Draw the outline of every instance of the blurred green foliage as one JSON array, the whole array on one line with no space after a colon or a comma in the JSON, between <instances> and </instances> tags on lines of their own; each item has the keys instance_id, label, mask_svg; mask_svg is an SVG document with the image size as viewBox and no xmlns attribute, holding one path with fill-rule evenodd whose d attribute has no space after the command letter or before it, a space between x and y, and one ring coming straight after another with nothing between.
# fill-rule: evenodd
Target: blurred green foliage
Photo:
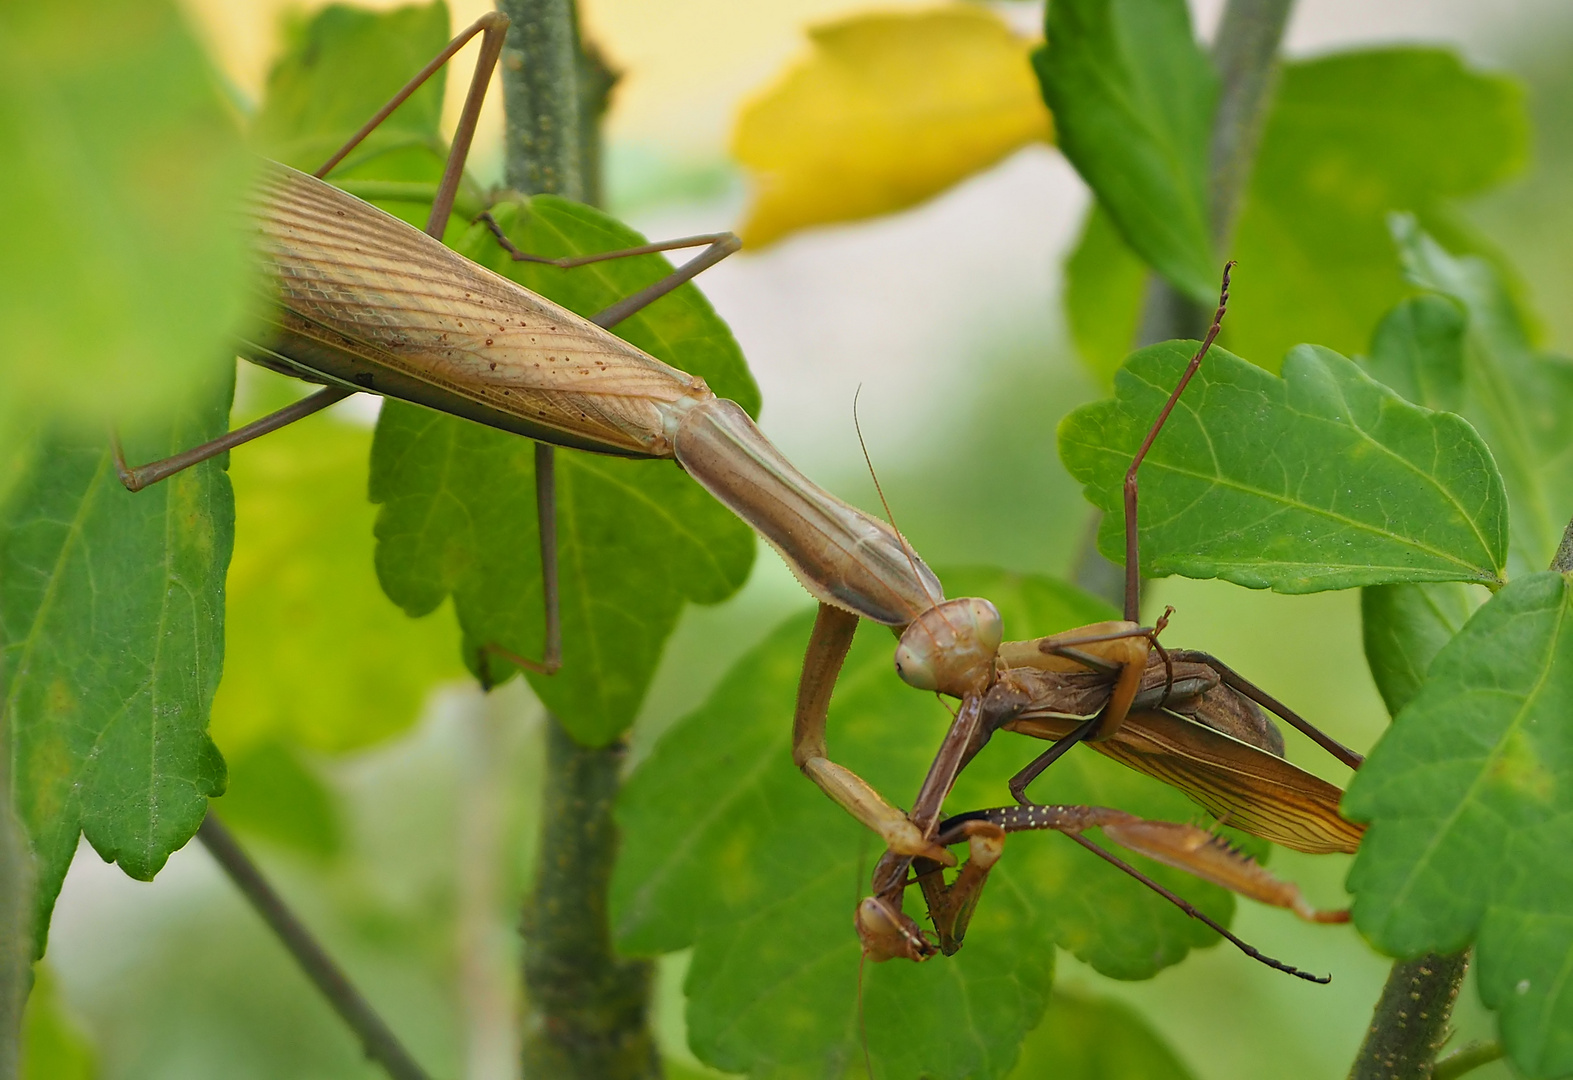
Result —
<instances>
[{"instance_id":1,"label":"blurred green foliage","mask_svg":"<svg viewBox=\"0 0 1573 1080\"><path fill-rule=\"evenodd\" d=\"M1478 248L1482 243L1455 213L1453 200L1490 189L1524 168L1529 125L1522 90L1511 79L1470 69L1453 53L1433 49L1397 48L1338 54L1286 64L1227 256L1240 260L1222 340L1231 350L1273 371L1293 345L1312 342L1351 355L1365 346L1378 319L1407 292L1400 268L1393 259L1385 216L1392 211L1410 211L1454 243ZM1108 380L1134 342L1143 277L1140 260L1102 220L1109 209L1099 188L1100 199L1067 266L1067 315L1083 358L1101 379Z\"/></svg>"},{"instance_id":2,"label":"blurred green foliage","mask_svg":"<svg viewBox=\"0 0 1573 1080\"><path fill-rule=\"evenodd\" d=\"M34 986L29 997L25 1025L21 1034L22 1065L19 1080L93 1080L98 1074L96 1056L90 1043L76 1019L68 1014L60 998L55 976L46 965L37 965Z\"/></svg>"},{"instance_id":3,"label":"blurred green foliage","mask_svg":"<svg viewBox=\"0 0 1573 1080\"><path fill-rule=\"evenodd\" d=\"M203 53L170 0L64 0L44 5L6 4L0 11L0 140L7 166L0 170L0 202L10 208L0 266L0 462L9 462L18 442L41 421L62 418L96 432L112 419L127 422L160 416L179 404L192 380L212 377L229 364L229 343L244 315L248 265L232 212L235 193L244 188L251 167Z\"/></svg>"},{"instance_id":4,"label":"blurred green foliage","mask_svg":"<svg viewBox=\"0 0 1573 1080\"><path fill-rule=\"evenodd\" d=\"M311 418L242 447L232 455L231 477L236 493L236 544L227 579L228 628L224 676L214 700L212 736L227 757L247 754L256 746L279 742L310 751L345 753L394 737L413 725L432 686L463 676L450 612L412 621L382 594L373 563L375 509L366 498L371 430L331 414ZM249 413L289 402L286 380L270 374L248 371Z\"/></svg>"}]
</instances>

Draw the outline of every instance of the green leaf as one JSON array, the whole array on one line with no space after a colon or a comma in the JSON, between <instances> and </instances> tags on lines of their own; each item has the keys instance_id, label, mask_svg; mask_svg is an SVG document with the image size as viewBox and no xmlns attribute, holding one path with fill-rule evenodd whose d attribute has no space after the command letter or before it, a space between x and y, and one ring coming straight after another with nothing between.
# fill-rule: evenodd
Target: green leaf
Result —
<instances>
[{"instance_id":1,"label":"green leaf","mask_svg":"<svg viewBox=\"0 0 1573 1080\"><path fill-rule=\"evenodd\" d=\"M1390 715L1395 716L1417 694L1436 655L1461 628L1478 605L1477 591L1458 583L1374 585L1361 590L1362 631L1365 653L1371 673Z\"/></svg>"},{"instance_id":2,"label":"green leaf","mask_svg":"<svg viewBox=\"0 0 1573 1080\"><path fill-rule=\"evenodd\" d=\"M1463 405L1465 372L1464 353L1465 315L1456 302L1433 293L1403 300L1379 323L1373 336L1370 355L1362 364L1370 375L1413 403L1435 410L1459 413Z\"/></svg>"},{"instance_id":3,"label":"green leaf","mask_svg":"<svg viewBox=\"0 0 1573 1080\"><path fill-rule=\"evenodd\" d=\"M1465 412L1490 445L1511 496L1514 557L1510 565L1516 573L1548 566L1573 507L1573 361L1535 351L1524 323L1498 273L1480 257L1452 255L1419 228L1413 218L1396 216L1391 224L1407 276L1414 284L1448 295L1461 303L1469 316Z\"/></svg>"},{"instance_id":4,"label":"green leaf","mask_svg":"<svg viewBox=\"0 0 1573 1080\"><path fill-rule=\"evenodd\" d=\"M26 432L40 418L66 414L98 431L113 417L126 422L164 415L181 401L185 386L229 364L231 338L242 316L248 275L246 253L233 213L251 168L201 51L169 0L63 0L48 4L5 4L0 11L0 201L11 209L0 249L0 420L0 463L10 464Z\"/></svg>"},{"instance_id":5,"label":"green leaf","mask_svg":"<svg viewBox=\"0 0 1573 1080\"><path fill-rule=\"evenodd\" d=\"M382 592L374 567L376 509L365 498L372 432L329 416L311 418L246 446L232 457L231 474L236 493L237 541L227 580L228 622L225 672L213 705L212 737L230 759L273 741L334 754L377 744L410 728L434 686L465 674L453 651L454 620L448 612L423 620L408 620Z\"/></svg>"},{"instance_id":6,"label":"green leaf","mask_svg":"<svg viewBox=\"0 0 1573 1080\"><path fill-rule=\"evenodd\" d=\"M1544 572L1517 579L1481 607L1431 664L1428 678L1357 773L1343 803L1347 815L1371 823L1349 877L1355 923L1375 946L1397 956L1456 951L1475 941L1480 991L1486 1005L1500 1012L1501 1035L1517 1068L1530 1077L1553 1077L1573 1072L1573 990L1567 979L1568 956L1573 956L1573 856L1566 824L1573 812L1573 739L1566 719L1573 708L1573 592L1562 574Z\"/></svg>"},{"instance_id":7,"label":"green leaf","mask_svg":"<svg viewBox=\"0 0 1573 1080\"><path fill-rule=\"evenodd\" d=\"M429 4L376 13L342 5L329 6L307 20L297 16L287 23L283 54L269 72L264 99L251 130L251 142L260 153L307 172L318 169L449 41L449 13L444 1ZM429 179L447 151L437 137L447 73L444 67L430 79L381 124L336 172L334 177L371 175L381 179Z\"/></svg>"},{"instance_id":8,"label":"green leaf","mask_svg":"<svg viewBox=\"0 0 1573 1080\"><path fill-rule=\"evenodd\" d=\"M1295 344L1315 341L1350 355L1365 346L1377 321L1408 291L1391 256L1384 215L1393 210L1414 210L1434 229L1450 221L1448 201L1489 189L1522 168L1530 131L1522 90L1510 79L1467 69L1454 54L1433 49L1393 48L1347 53L1285 65L1229 253L1240 261L1222 339L1231 349L1271 367ZM1107 377L1136 333L1144 285L1131 266L1139 257L1112 232L1095 231L1091 222L1067 268L1067 313L1084 359L1100 378Z\"/></svg>"},{"instance_id":9,"label":"green leaf","mask_svg":"<svg viewBox=\"0 0 1573 1080\"><path fill-rule=\"evenodd\" d=\"M756 544L750 531L669 461L632 461L559 450L557 487L565 665L555 677L529 675L533 689L581 742L599 746L618 736L632 721L684 602L717 603L741 586L751 566ZM387 594L410 614L424 614L453 594L468 663L486 643L532 658L543 654L542 609L531 441L392 401L383 409L373 450L371 494L379 504L377 568ZM757 413L759 396L730 332L693 285L687 285L614 328L618 334L668 363L705 378L713 389ZM508 261L489 234L479 227L471 233L465 251L561 304L588 316L665 275L671 264L659 256L620 259L566 271ZM497 209L496 218L522 250L550 256L611 250L642 244L644 238L597 211L547 195ZM493 658L491 672L509 670Z\"/></svg>"},{"instance_id":10,"label":"green leaf","mask_svg":"<svg viewBox=\"0 0 1573 1080\"><path fill-rule=\"evenodd\" d=\"M618 802L624 844L613 882L613 924L621 949L641 954L695 946L687 985L690 1043L701 1058L726 1071L834 1074L862 1056L857 1018L859 948L850 917L881 849L877 840L794 769L790 749L793 700L812 618L806 613L787 622L733 668L703 707L674 726L630 779ZM893 962L864 968L863 998L876 1076L1001 1076L1010 1069L1020 1041L1037 1023L1046 1002L1056 944L1116 978L1146 978L1216 937L1148 890L1060 836L1013 836L979 906L962 952L921 965ZM892 672L893 638L867 626L859 633L840 678L827 725L830 753L901 805L917 788L950 717L931 697L911 692ZM1047 801L1107 804L1158 819L1192 820L1195 810L1183 794L1078 747L1035 784L1034 794ZM1110 617L1109 607L1055 580L953 569L943 575L953 592L988 596L998 603L1013 638L1046 633ZM1037 741L1001 735L968 768L948 805L952 811L1007 801L1006 779L1045 747ZM1233 899L1215 888L1136 858L1148 872L1225 919Z\"/></svg>"},{"instance_id":11,"label":"green leaf","mask_svg":"<svg viewBox=\"0 0 1573 1080\"><path fill-rule=\"evenodd\" d=\"M1052 997L1043 1023L1027 1037L1012 1077L1027 1080L1052 1077L1057 1080L1190 1080L1194 1075L1140 1015L1125 1004L1110 999L1088 999L1056 992Z\"/></svg>"},{"instance_id":12,"label":"green leaf","mask_svg":"<svg viewBox=\"0 0 1573 1080\"><path fill-rule=\"evenodd\" d=\"M1065 266L1065 306L1072 336L1083 361L1105 389L1112 385L1115 373L1135 343L1148 272L1144 263L1121 239L1110 217L1096 202L1089 210L1080 239Z\"/></svg>"},{"instance_id":13,"label":"green leaf","mask_svg":"<svg viewBox=\"0 0 1573 1080\"><path fill-rule=\"evenodd\" d=\"M150 879L199 826L210 797L224 789L225 765L206 733L210 705L222 665L224 575L233 539L233 501L221 458L187 470L140 493L128 493L117 479L106 439L55 432L40 440L0 519L0 631L12 723L14 796L37 857L40 949L53 904L81 835L134 878ZM125 449L132 462L161 457L216 436L227 428L231 382L223 380L160 430L129 431Z\"/></svg>"},{"instance_id":14,"label":"green leaf","mask_svg":"<svg viewBox=\"0 0 1573 1080\"><path fill-rule=\"evenodd\" d=\"M1411 405L1332 351L1304 345L1290 352L1282 379L1214 347L1159 435L1141 470L1140 539L1144 574L1219 577L1247 587L1294 593L1411 581L1498 581L1507 553L1507 504L1491 455L1467 421ZM1094 504L1106 512L1098 545L1110 559L1123 559L1122 483L1132 457L1193 353L1195 343L1167 342L1134 352L1116 379L1116 396L1069 413L1059 428L1060 457Z\"/></svg>"},{"instance_id":15,"label":"green leaf","mask_svg":"<svg viewBox=\"0 0 1573 1080\"><path fill-rule=\"evenodd\" d=\"M1430 48L1390 48L1346 53L1285 66L1277 101L1266 126L1231 254L1240 261L1224 340L1238 354L1274 360L1298 342L1316 342L1349 355L1364 346L1379 318L1408 291L1390 257L1384 217L1391 210L1411 210L1438 224L1446 217L1446 201L1486 190L1520 170L1525 160L1530 129L1522 89L1508 77L1470 70L1455 53Z\"/></svg>"},{"instance_id":16,"label":"green leaf","mask_svg":"<svg viewBox=\"0 0 1573 1080\"><path fill-rule=\"evenodd\" d=\"M1208 157L1211 128L1218 92L1217 77L1193 36L1184 0L1058 0L1047 7L1046 44L1032 58L1054 120L1058 143L1112 219L1129 245L1180 291L1203 303L1215 296L1219 266L1210 238Z\"/></svg>"}]
</instances>

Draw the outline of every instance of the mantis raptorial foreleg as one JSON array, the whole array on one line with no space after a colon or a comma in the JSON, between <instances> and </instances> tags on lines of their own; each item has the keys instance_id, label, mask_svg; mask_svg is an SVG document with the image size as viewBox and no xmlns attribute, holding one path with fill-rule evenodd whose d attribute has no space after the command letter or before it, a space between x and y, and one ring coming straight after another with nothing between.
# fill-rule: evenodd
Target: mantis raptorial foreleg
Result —
<instances>
[{"instance_id":1,"label":"mantis raptorial foreleg","mask_svg":"<svg viewBox=\"0 0 1573 1080\"><path fill-rule=\"evenodd\" d=\"M858 616L822 602L805 655L793 725L793 762L827 795L882 838L888 849L908 856L923 855L949 866L956 862L944 848L933 844L907 814L891 804L857 775L829 758L826 740L826 722L830 697L857 628Z\"/></svg>"}]
</instances>

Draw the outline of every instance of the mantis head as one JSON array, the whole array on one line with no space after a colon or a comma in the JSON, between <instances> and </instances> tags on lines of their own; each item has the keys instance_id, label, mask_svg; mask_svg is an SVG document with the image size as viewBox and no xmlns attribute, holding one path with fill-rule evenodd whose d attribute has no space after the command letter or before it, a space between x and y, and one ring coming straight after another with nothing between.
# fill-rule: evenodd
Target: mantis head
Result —
<instances>
[{"instance_id":1,"label":"mantis head","mask_svg":"<svg viewBox=\"0 0 1573 1080\"><path fill-rule=\"evenodd\" d=\"M941 602L924 612L908 626L901 636L895 658L896 669L904 681L916 688L960 697L986 689L993 680L996 656L1003 637L1002 619L994 605L982 598L962 598Z\"/></svg>"}]
</instances>

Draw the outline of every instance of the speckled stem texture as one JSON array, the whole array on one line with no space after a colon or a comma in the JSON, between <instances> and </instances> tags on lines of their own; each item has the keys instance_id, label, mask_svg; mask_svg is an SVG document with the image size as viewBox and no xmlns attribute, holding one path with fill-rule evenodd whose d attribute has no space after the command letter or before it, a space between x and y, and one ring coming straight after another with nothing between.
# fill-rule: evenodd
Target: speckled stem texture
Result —
<instances>
[{"instance_id":1,"label":"speckled stem texture","mask_svg":"<svg viewBox=\"0 0 1573 1080\"><path fill-rule=\"evenodd\" d=\"M1447 1036L1450 1015L1468 965L1468 952L1445 956L1431 954L1416 960L1395 963L1374 1012L1372 1022L1349 1075L1352 1080L1430 1080L1436 1055Z\"/></svg>"}]
</instances>

